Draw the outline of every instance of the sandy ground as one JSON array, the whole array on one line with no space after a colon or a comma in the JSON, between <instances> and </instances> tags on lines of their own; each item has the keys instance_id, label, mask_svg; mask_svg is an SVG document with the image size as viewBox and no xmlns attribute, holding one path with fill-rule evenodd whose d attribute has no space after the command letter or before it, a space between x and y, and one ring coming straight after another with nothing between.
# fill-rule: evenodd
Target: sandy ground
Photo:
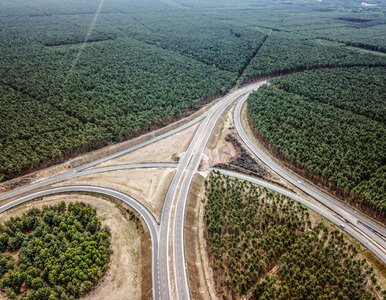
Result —
<instances>
[{"instance_id":1,"label":"sandy ground","mask_svg":"<svg viewBox=\"0 0 386 300\"><path fill-rule=\"evenodd\" d=\"M179 158L181 154L185 152L196 130L198 125L195 125L174 135L157 142L149 145L132 153L128 154L106 162L99 165L94 168L119 164L138 162L176 162ZM3 183L0 184L0 194L8 191L19 186L28 184L46 179L52 176L66 171L70 169L72 165L76 166L82 163L98 158L100 152L106 153L113 152L115 148L118 148L118 145L113 145L97 151L91 152L87 154L68 162L55 166ZM128 146L135 143L133 143L126 142Z\"/></svg>"},{"instance_id":2,"label":"sandy ground","mask_svg":"<svg viewBox=\"0 0 386 300\"><path fill-rule=\"evenodd\" d=\"M260 143L254 136L254 134L247 121L247 105L244 105L241 115L241 121L246 132L251 139L255 144L255 145L259 145L259 148L265 149L264 148ZM279 176L270 169L266 167L266 169L269 174L268 178L289 189L292 190L295 188L285 180ZM264 165L264 163L252 154L248 149L252 157L262 165ZM240 142L244 145L243 141L240 139L238 135L236 135L239 139Z\"/></svg>"},{"instance_id":3,"label":"sandy ground","mask_svg":"<svg viewBox=\"0 0 386 300\"><path fill-rule=\"evenodd\" d=\"M192 295L194 299L217 299L214 276L209 259L208 252L208 245L206 235L206 230L204 217L205 209L205 204L201 201L205 196L204 179L211 173L207 172L200 172L195 178L189 198L185 228L186 236L185 242L187 246L186 254L189 273L189 279ZM386 288L386 267L373 255L348 234L312 210L309 210L311 222L314 226L321 222L327 226L330 231L338 230L344 234L346 241L358 248L358 259L366 259L373 268L376 277L380 286L384 291ZM201 177L198 181L197 177Z\"/></svg>"},{"instance_id":4,"label":"sandy ground","mask_svg":"<svg viewBox=\"0 0 386 300\"><path fill-rule=\"evenodd\" d=\"M54 186L61 186L77 184L93 185L105 187L117 190L127 194L133 197L141 202L159 218L160 216L166 194L173 175L175 170L173 169L141 169L137 170L125 170L101 173L72 179L57 184Z\"/></svg>"},{"instance_id":5,"label":"sandy ground","mask_svg":"<svg viewBox=\"0 0 386 300\"><path fill-rule=\"evenodd\" d=\"M151 138L183 125L197 117L209 109L222 98L218 98L210 103L201 107L199 110L188 116L180 120L169 125L118 144L109 145L100 149L79 155L63 163L55 165L51 167L36 171L23 176L18 177L0 184L0 194L25 185L40 181L64 172L79 165L93 161L100 158L143 142ZM174 135L174 137L178 136L183 142L177 139L169 145L165 143L163 147L168 151L173 153L171 155L164 154L167 158L166 160L173 161L173 154L175 152L180 152L180 149L187 145L187 140L190 133L196 129L197 125L189 128L179 135ZM155 161L154 154L160 150L155 147L153 152L150 151L144 154L148 158L150 153L151 161ZM136 162L142 161L142 157L141 159ZM173 149L178 149L173 152Z\"/></svg>"},{"instance_id":6,"label":"sandy ground","mask_svg":"<svg viewBox=\"0 0 386 300\"><path fill-rule=\"evenodd\" d=\"M2 183L0 183L0 194L4 193L21 186L26 185L42 180L46 179L54 175L67 171L70 167L69 163L64 163L59 165L44 169L40 171L36 172Z\"/></svg>"},{"instance_id":7,"label":"sandy ground","mask_svg":"<svg viewBox=\"0 0 386 300\"><path fill-rule=\"evenodd\" d=\"M191 127L172 136L168 137L164 139L128 154L106 162L96 166L96 168L113 165L137 162L176 162L182 153L185 152L196 130L198 125L195 125Z\"/></svg>"},{"instance_id":8,"label":"sandy ground","mask_svg":"<svg viewBox=\"0 0 386 300\"><path fill-rule=\"evenodd\" d=\"M354 239L349 235L343 231L346 239L356 246L360 251L359 257L362 259L366 258L373 267L377 278L381 286L386 290L386 268L383 263L370 252L363 247ZM303 198L318 206L323 207L323 205L310 196L306 194L302 191L273 172L268 168L270 175L270 179L278 184L283 186L288 189L294 192ZM247 114L247 105L244 105L242 112L242 122L246 131L248 135L256 145L258 145L260 149L265 149L263 145L255 137L247 121L246 112ZM327 225L328 225L331 230L337 229L337 227L313 211L309 209L311 219L314 224L318 222L322 222ZM273 157L266 151L270 157L277 161L277 159ZM329 192L324 190L327 194ZM257 161L262 162L257 159ZM254 155L251 156L255 157Z\"/></svg>"},{"instance_id":9,"label":"sandy ground","mask_svg":"<svg viewBox=\"0 0 386 300\"><path fill-rule=\"evenodd\" d=\"M204 196L203 178L199 181L195 178L190 194L185 227L186 235L186 252L189 274L189 279L192 295L194 299L217 299L212 269L209 261L204 218L204 204L200 201ZM225 141L225 137L229 134L239 137L234 127L232 117L232 111L229 111L224 117L223 122L218 127L208 146L205 150L205 155L203 163L203 171L206 167L224 163L228 163L238 155L231 143ZM347 240L355 245L360 251L358 257L361 259L366 258L373 267L378 281L383 288L385 288L386 278L385 270L380 267L379 261L361 246L350 236L343 232ZM268 170L267 179L295 192L299 195L313 203L321 206L321 204L292 185L280 177L269 169ZM309 210L312 224L322 222L328 226L332 231L338 228L313 211ZM246 121L246 107L244 107L242 120L247 131L257 144L260 144L257 140L253 138L253 134ZM200 175L206 177L210 173L201 171ZM262 161L256 160L263 165ZM242 144L244 143L239 139Z\"/></svg>"},{"instance_id":10,"label":"sandy ground","mask_svg":"<svg viewBox=\"0 0 386 300\"><path fill-rule=\"evenodd\" d=\"M232 144L224 140L228 134L233 133L232 111L229 111L224 117L222 122L217 128L207 146L204 152L204 159L202 163L204 167L213 166L220 164L229 162L236 157L237 153Z\"/></svg>"},{"instance_id":11,"label":"sandy ground","mask_svg":"<svg viewBox=\"0 0 386 300\"><path fill-rule=\"evenodd\" d=\"M185 248L188 271L188 275L189 283L192 299L204 299L202 300L216 299L215 285L213 277L213 272L210 265L208 256L206 239L205 235L204 214L204 205L200 200L204 198L205 192L204 183L205 177L209 175L209 172L201 172L195 175L189 195L186 217L185 224Z\"/></svg>"},{"instance_id":12,"label":"sandy ground","mask_svg":"<svg viewBox=\"0 0 386 300\"><path fill-rule=\"evenodd\" d=\"M142 275L141 264L142 259L141 246L141 235L145 234L141 228L138 228L138 222L134 220L128 220L122 213L121 209L114 203L105 198L82 194L73 194L69 195L59 195L46 197L41 200L30 202L2 214L0 214L0 223L4 222L10 218L20 214L33 207L39 208L45 205L51 205L59 203L61 201L80 201L90 204L96 208L103 224L110 228L111 234L111 246L113 252L111 258L110 267L100 285L88 295L81 299L88 300L119 299L141 299L142 295L141 290L141 279ZM0 295L0 299L7 299L4 295ZM148 271L150 277L150 268Z\"/></svg>"}]
</instances>

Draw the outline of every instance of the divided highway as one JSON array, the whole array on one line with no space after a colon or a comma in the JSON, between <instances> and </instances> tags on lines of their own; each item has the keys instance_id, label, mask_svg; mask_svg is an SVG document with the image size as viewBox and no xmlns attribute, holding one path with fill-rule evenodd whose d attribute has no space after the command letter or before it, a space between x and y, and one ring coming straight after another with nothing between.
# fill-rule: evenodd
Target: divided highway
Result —
<instances>
[{"instance_id":1,"label":"divided highway","mask_svg":"<svg viewBox=\"0 0 386 300\"><path fill-rule=\"evenodd\" d=\"M258 148L248 135L246 132L241 120L242 108L248 98L246 95L238 102L234 111L234 121L235 127L240 137L245 144L256 157L277 174L330 209L333 212L342 217L342 221L351 226L361 233L361 237L367 235L366 239L361 241L365 246L371 250L386 264L386 248L385 229L370 218L356 211L352 208L335 199L330 195L322 191L298 175L286 168L282 166L263 150ZM356 233L354 237L359 236Z\"/></svg>"},{"instance_id":2,"label":"divided highway","mask_svg":"<svg viewBox=\"0 0 386 300\"><path fill-rule=\"evenodd\" d=\"M200 125L195 134L187 150L179 163L166 197L165 200L161 218L160 243L160 254L159 258L160 270L160 299L190 299L189 286L187 276L184 247L184 219L188 194L195 172L197 171L201 161L203 152L207 144L215 126L224 112L239 98L244 95L248 94L262 85L263 83L259 82L238 90L225 97L205 114L205 118ZM170 278L171 274L170 270L173 270L174 278Z\"/></svg>"},{"instance_id":3,"label":"divided highway","mask_svg":"<svg viewBox=\"0 0 386 300\"><path fill-rule=\"evenodd\" d=\"M110 196L126 203L142 217L148 227L152 240L152 269L153 299L179 299L186 300L190 299L189 287L185 257L184 232L185 214L189 190L195 174L199 168L203 153L215 129L224 113L237 102L234 112L234 120L235 126L241 138L249 149L265 164L279 175L326 206L318 206L281 187L265 181L238 173L215 169L226 175L249 181L283 194L302 203L338 225L346 220L347 224L345 230L371 250L386 263L385 251L386 245L386 240L375 232L385 232L381 226L331 197L283 167L263 151L258 149L246 133L240 118L242 107L250 93L267 82L263 81L239 89L222 98L209 109L197 118L179 127L159 135L154 136L143 142L55 176L0 195L0 201L26 194L29 194L6 204L0 207L0 213L21 204L43 196L61 193L78 192L91 192ZM48 189L36 192L37 189L43 189L52 184L79 177L99 173L142 168L174 168L175 172L167 192L159 224L151 212L143 205L133 198L123 193L107 188L83 185L74 185ZM136 163L116 165L92 168L102 163L137 150L187 129L195 124L199 124L197 129L186 151L178 163Z\"/></svg>"},{"instance_id":4,"label":"divided highway","mask_svg":"<svg viewBox=\"0 0 386 300\"><path fill-rule=\"evenodd\" d=\"M190 299L190 294L185 265L184 244L184 237L183 232L185 211L188 193L193 177L199 166L203 152L215 127L221 116L238 98L251 92L263 84L257 83L240 89L228 95L222 99L206 112L200 116L184 125L152 138L144 142L125 149L52 177L0 195L0 201L19 196L23 194L32 193L0 207L0 213L13 207L40 197L57 193L88 191L108 195L126 202L141 215L147 224L152 237L152 257L153 299L172 299L176 297L180 299ZM166 197L159 226L156 235L146 211L136 206L139 204L131 197L119 192L101 187L71 186L49 189L37 192L34 191L65 180L88 175L125 169L134 169L138 168L177 168ZM117 165L90 169L102 163L134 151L182 131L201 122L187 151L178 164L162 163L145 163ZM170 279L174 272L174 279L173 284Z\"/></svg>"}]
</instances>

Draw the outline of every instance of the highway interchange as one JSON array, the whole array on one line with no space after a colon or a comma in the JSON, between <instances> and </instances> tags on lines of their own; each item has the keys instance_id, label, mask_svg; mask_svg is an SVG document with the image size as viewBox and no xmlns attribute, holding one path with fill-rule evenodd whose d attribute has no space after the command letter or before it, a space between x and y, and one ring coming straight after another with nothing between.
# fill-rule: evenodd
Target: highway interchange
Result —
<instances>
[{"instance_id":1,"label":"highway interchange","mask_svg":"<svg viewBox=\"0 0 386 300\"><path fill-rule=\"evenodd\" d=\"M335 213L341 217L343 222L348 223L369 236L379 244L381 248L386 249L385 230L380 225L364 215L356 211L349 206L340 202L327 193L317 188L295 173L280 165L276 160L271 157L263 150L258 148L246 132L241 121L242 108L248 97L243 97L237 104L234 113L234 121L236 129L241 139L254 155L273 171L296 187L312 197ZM373 248L369 243L368 248L374 252L376 248ZM354 237L358 239L361 234L356 234ZM370 227L374 230L369 230Z\"/></svg>"},{"instance_id":2,"label":"highway interchange","mask_svg":"<svg viewBox=\"0 0 386 300\"><path fill-rule=\"evenodd\" d=\"M282 187L263 180L242 174L219 169L215 170L229 176L249 181L287 196L303 204L338 225L345 224L344 230L373 252L380 259L386 264L386 240L383 234L385 230L382 226L337 200L328 194L282 166L255 143L248 135L241 120L242 108L250 93L259 88L266 81L262 81L238 89L218 100L198 117L183 125L158 135L152 137L143 142L52 177L0 195L0 201L13 199L0 207L0 213L26 202L48 195L78 192L88 192L109 196L125 203L133 209L143 220L148 228L152 241L152 271L153 299L190 299L189 284L185 258L184 231L185 214L189 191L194 176L200 167L204 151L217 126L221 123L222 117L231 107L235 106L233 117L236 130L246 147L263 163L278 175L306 194L318 201L322 205L317 205ZM160 219L158 221L153 213L137 200L126 194L109 188L87 185L70 185L52 188L52 184L63 182L67 180L92 174L101 174L118 170L137 169L142 168L174 168L175 172L166 195ZM123 164L104 167L97 167L102 163L127 154L180 132L196 124L198 125L190 144L177 164L160 162Z\"/></svg>"}]
</instances>

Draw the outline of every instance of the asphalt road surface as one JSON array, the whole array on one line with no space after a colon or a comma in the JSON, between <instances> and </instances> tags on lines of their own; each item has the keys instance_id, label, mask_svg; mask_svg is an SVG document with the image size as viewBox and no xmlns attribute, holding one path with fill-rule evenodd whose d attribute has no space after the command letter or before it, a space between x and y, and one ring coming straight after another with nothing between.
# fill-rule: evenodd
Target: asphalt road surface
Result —
<instances>
[{"instance_id":1,"label":"asphalt road surface","mask_svg":"<svg viewBox=\"0 0 386 300\"><path fill-rule=\"evenodd\" d=\"M153 268L152 277L153 293L158 293L158 283L156 275L158 273L157 266L157 260L159 240L159 225L153 214L142 204L137 200L130 196L115 190L96 186L78 185L70 185L72 186L67 186L49 189L42 191L36 192L10 202L0 207L0 214L10 209L27 202L42 197L50 195L74 192L89 192L112 197L125 203L129 206L143 219L147 226L152 240L152 264Z\"/></svg>"},{"instance_id":2,"label":"asphalt road surface","mask_svg":"<svg viewBox=\"0 0 386 300\"><path fill-rule=\"evenodd\" d=\"M203 152L206 146L215 126L224 112L239 98L244 95L248 94L262 85L262 83L256 83L238 90L225 97L205 114L205 117L199 126L188 148L178 165L165 199L164 205L161 217L159 266L160 274L160 293L159 295L160 299L190 299L189 286L187 278L184 245L184 220L187 198L193 177L198 168L201 161ZM174 278L171 278L171 274L170 270L173 270Z\"/></svg>"},{"instance_id":3,"label":"asphalt road surface","mask_svg":"<svg viewBox=\"0 0 386 300\"><path fill-rule=\"evenodd\" d=\"M93 191L97 193L105 194L127 202L138 212L148 225L149 231L153 231L146 212L136 205L131 197L122 193L101 187L71 186L57 188L34 192L34 190L43 188L49 185L77 177L104 172L126 169L145 168L177 168L166 197L159 227L157 234L152 233L152 257L153 299L172 299L176 297L180 299L189 299L190 295L185 265L184 242L183 233L185 210L188 192L194 175L198 168L205 148L215 126L224 112L240 97L259 87L262 83L256 83L240 89L226 96L199 117L180 127L154 137L144 142L78 167L58 175L0 195L0 201L19 196L23 194L32 193L0 207L0 213L19 204L47 195L57 193L87 191ZM178 164L152 163L128 164L111 166L94 169L89 169L107 161L129 153L182 131L201 122L187 151ZM169 289L171 285L171 269L174 274L174 281L173 290Z\"/></svg>"},{"instance_id":4,"label":"asphalt road surface","mask_svg":"<svg viewBox=\"0 0 386 300\"><path fill-rule=\"evenodd\" d=\"M184 230L185 213L189 190L194 176L199 167L203 153L214 130L224 113L234 104L238 101L234 114L235 126L241 138L250 150L262 161L275 172L297 187L325 205L325 207L319 207L283 188L255 178L232 172L221 170L224 174L253 182L288 196L293 199L302 203L338 225L345 221L345 230L372 251L385 262L385 239L382 235L384 228L365 216L361 215L290 171L284 168L256 146L246 134L240 119L241 109L249 94L266 82L259 82L236 90L219 100L207 111L195 119L186 124L162 134L153 137L143 142L55 176L0 195L0 201L26 194L29 194L6 204L0 207L0 213L22 203L47 195L74 192L92 192L110 196L125 202L143 218L149 230L152 240L152 267L153 299L190 299L185 257ZM167 193L159 224L152 213L136 200L128 195L111 189L95 186L75 185L49 189L35 192L35 190L44 188L51 184L77 177L106 172L128 169L139 169L142 168L175 168L175 172ZM125 164L89 169L102 163L134 151L182 131L195 124L199 125L189 146L185 153L177 164L167 163L145 163Z\"/></svg>"},{"instance_id":5,"label":"asphalt road surface","mask_svg":"<svg viewBox=\"0 0 386 300\"><path fill-rule=\"evenodd\" d=\"M344 230L365 246L384 262L385 262L386 258L386 253L372 243L370 243L363 233L350 223L346 223L340 218L331 213L331 210L325 206L318 206L288 190L284 188L264 180L243 174L231 171L214 168L212 170L216 171L224 175L253 183L286 196L306 206L321 215L328 220L333 223L339 226L343 223L345 224Z\"/></svg>"},{"instance_id":6,"label":"asphalt road surface","mask_svg":"<svg viewBox=\"0 0 386 300\"><path fill-rule=\"evenodd\" d=\"M241 121L241 116L242 108L248 97L242 97L239 102L238 102L234 111L234 119L235 127L241 139L256 157L277 174L301 190L327 207L332 211L341 217L346 225L350 224L350 228L356 228L357 232L361 232L363 237L366 237L366 241L362 240L364 245L371 250L386 264L385 248L386 250L386 241L385 237L386 229L368 217L356 211L349 206L344 204L327 193L319 189L314 185L298 175L283 166L255 144L247 134ZM355 239L359 234L355 234Z\"/></svg>"},{"instance_id":7,"label":"asphalt road surface","mask_svg":"<svg viewBox=\"0 0 386 300\"><path fill-rule=\"evenodd\" d=\"M41 181L18 188L10 192L5 193L0 195L0 202L9 198L19 196L23 194L37 189L43 187L72 178L75 173L79 173L104 162L111 160L135 151L156 142L166 138L182 131L202 121L205 116L205 113L195 119L179 127L169 131L157 136L155 136L143 142L106 156L102 158L92 162L81 165L75 168L68 171Z\"/></svg>"}]
</instances>

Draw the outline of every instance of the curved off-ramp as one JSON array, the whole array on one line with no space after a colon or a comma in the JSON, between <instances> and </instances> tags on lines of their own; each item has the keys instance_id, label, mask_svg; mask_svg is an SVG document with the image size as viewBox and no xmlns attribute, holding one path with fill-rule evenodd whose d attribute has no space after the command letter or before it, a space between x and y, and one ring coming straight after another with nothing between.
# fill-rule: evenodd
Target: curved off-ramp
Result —
<instances>
[{"instance_id":1,"label":"curved off-ramp","mask_svg":"<svg viewBox=\"0 0 386 300\"><path fill-rule=\"evenodd\" d=\"M374 240L384 249L386 249L386 240L384 237L385 228L367 216L357 211L351 207L339 201L330 195L306 180L294 172L283 166L264 151L258 147L248 135L241 120L242 108L249 97L243 97L237 104L234 111L234 125L241 139L254 155L270 169L293 185L312 197L342 217L349 222L353 223Z\"/></svg>"},{"instance_id":2,"label":"curved off-ramp","mask_svg":"<svg viewBox=\"0 0 386 300\"><path fill-rule=\"evenodd\" d=\"M101 195L108 196L123 202L137 212L146 224L150 233L152 246L152 281L153 299L157 299L156 295L159 293L158 288L159 288L157 279L158 275L158 257L159 235L159 225L153 214L143 205L139 201L128 195L112 189L102 187L87 185L72 185L68 186L58 187L36 192L32 194L19 198L1 206L0 207L0 213L2 213L17 206L44 196L67 193L82 192L96 193Z\"/></svg>"}]
</instances>

